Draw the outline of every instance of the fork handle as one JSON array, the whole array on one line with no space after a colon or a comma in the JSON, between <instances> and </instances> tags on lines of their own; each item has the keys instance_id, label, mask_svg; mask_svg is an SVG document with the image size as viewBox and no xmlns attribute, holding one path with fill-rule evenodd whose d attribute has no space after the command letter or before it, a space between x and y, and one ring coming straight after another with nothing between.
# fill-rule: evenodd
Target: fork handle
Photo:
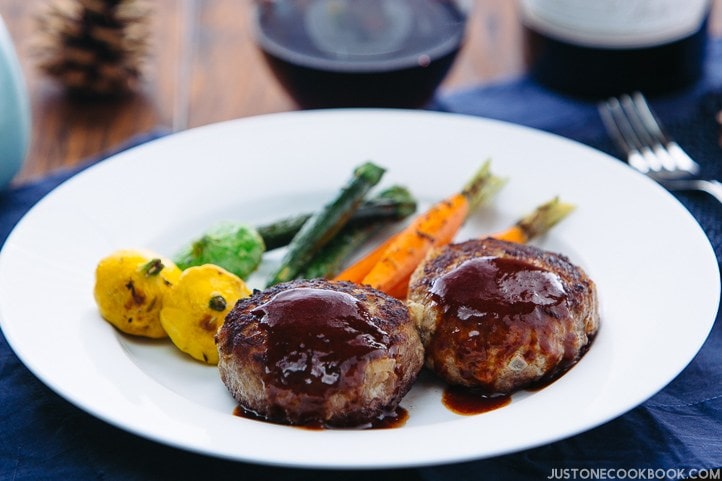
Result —
<instances>
[{"instance_id":1,"label":"fork handle","mask_svg":"<svg viewBox=\"0 0 722 481\"><path fill-rule=\"evenodd\" d=\"M667 189L673 191L688 191L693 190L698 191L702 191L714 197L719 202L722 204L722 183L715 180L701 180L695 179L691 180L677 179L672 180L668 179L659 179L658 182Z\"/></svg>"}]
</instances>

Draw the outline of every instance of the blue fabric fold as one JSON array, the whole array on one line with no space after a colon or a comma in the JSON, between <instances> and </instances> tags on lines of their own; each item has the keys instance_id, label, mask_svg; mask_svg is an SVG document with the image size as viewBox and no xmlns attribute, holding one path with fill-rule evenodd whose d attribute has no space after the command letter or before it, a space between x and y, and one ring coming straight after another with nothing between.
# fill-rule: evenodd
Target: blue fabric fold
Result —
<instances>
[{"instance_id":1,"label":"blue fabric fold","mask_svg":"<svg viewBox=\"0 0 722 481\"><path fill-rule=\"evenodd\" d=\"M688 470L722 467L722 322L718 320L699 354L678 378L642 405L609 423L574 437L518 453L466 463L414 469L356 472L275 468L211 458L151 442L109 425L78 409L48 389L25 368L0 335L0 480L92 479L125 480L170 479L176 480L225 479L314 480L334 479L423 480L436 481L496 479L537 480L558 476L589 475L584 469L608 469L606 476L624 474L626 470L634 470L630 476L651 475L678 480L678 474L694 474ZM439 94L431 108L507 121L556 133L618 156L601 125L594 102L571 98L542 88L525 76L495 85ZM705 176L722 178L722 152L715 116L722 107L722 42L711 42L705 79L687 90L652 99L653 106L671 132L701 165ZM63 171L36 182L11 188L0 193L0 246L23 214L58 184L99 159L93 159L76 170ZM676 193L680 201L691 211L710 238L719 262L722 258L722 206L701 193ZM158 137L160 133L135 139L124 148Z\"/></svg>"}]
</instances>

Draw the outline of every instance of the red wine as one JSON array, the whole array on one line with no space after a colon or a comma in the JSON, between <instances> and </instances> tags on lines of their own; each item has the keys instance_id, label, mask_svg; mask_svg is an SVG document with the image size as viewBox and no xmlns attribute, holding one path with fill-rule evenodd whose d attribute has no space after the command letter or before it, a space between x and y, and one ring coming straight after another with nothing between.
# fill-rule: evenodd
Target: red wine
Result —
<instances>
[{"instance_id":1,"label":"red wine","mask_svg":"<svg viewBox=\"0 0 722 481\"><path fill-rule=\"evenodd\" d=\"M522 4L526 54L531 76L541 84L564 93L591 98L601 98L639 90L650 95L665 93L691 85L702 76L707 39L707 21L710 3L706 0L629 0L622 2L611 0L565 0L561 1L541 0L524 0Z\"/></svg>"},{"instance_id":2,"label":"red wine","mask_svg":"<svg viewBox=\"0 0 722 481\"><path fill-rule=\"evenodd\" d=\"M256 25L257 40L270 68L287 91L302 108L353 107L381 107L412 108L421 107L428 102L450 68L462 44L466 16L453 0L276 0L261 3L257 12Z\"/></svg>"}]
</instances>

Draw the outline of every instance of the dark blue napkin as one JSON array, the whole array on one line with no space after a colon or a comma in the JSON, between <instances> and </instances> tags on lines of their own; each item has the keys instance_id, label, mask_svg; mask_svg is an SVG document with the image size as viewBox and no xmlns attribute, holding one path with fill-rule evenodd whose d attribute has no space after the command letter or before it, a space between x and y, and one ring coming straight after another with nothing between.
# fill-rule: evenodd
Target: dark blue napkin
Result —
<instances>
[{"instance_id":1,"label":"dark blue napkin","mask_svg":"<svg viewBox=\"0 0 722 481\"><path fill-rule=\"evenodd\" d=\"M666 388L638 408L609 423L578 436L538 448L485 460L430 468L365 472L326 471L275 468L215 459L154 443L117 429L77 409L45 387L20 362L0 335L0 480L93 479L122 480L170 479L174 480L229 479L308 480L471 480L493 479L536 480L558 477L588 479L652 476L678 479L696 469L722 467L722 323L717 322L703 349L683 373ZM557 133L617 155L604 133L593 103L568 98L540 88L525 76L499 85L439 95L433 108L505 120ZM689 90L654 99L654 107L679 141L702 165L705 175L722 179L722 158L714 116L722 106L722 42L711 43L707 78ZM74 169L0 193L0 245L23 214L46 193L79 169ZM686 193L677 195L699 221L711 240L719 261L722 257L722 207L703 194ZM157 137L155 133L135 140L131 145ZM609 469L618 471L584 471L591 469Z\"/></svg>"}]
</instances>

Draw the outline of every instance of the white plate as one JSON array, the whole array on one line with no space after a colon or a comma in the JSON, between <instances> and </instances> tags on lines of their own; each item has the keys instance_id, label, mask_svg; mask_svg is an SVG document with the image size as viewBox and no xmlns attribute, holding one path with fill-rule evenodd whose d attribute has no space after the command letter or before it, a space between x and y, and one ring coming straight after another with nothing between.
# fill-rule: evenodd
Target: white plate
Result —
<instances>
[{"instance_id":1,"label":"white plate","mask_svg":"<svg viewBox=\"0 0 722 481\"><path fill-rule=\"evenodd\" d=\"M87 412L131 432L169 445L224 458L290 466L355 468L415 466L488 457L548 443L597 426L635 407L667 384L693 358L712 326L721 293L716 259L705 235L690 214L668 193L615 160L590 148L544 133L497 122L461 116L417 112L371 111L323 111L272 115L217 124L158 140L115 156L66 182L40 202L17 226L0 254L0 302L3 332L20 359L48 386ZM454 415L440 403L442 386L426 375L402 402L411 415L407 425L399 429L310 431L233 417L234 403L213 369L181 356L168 342L143 342L119 334L99 317L92 296L94 267L100 258L119 248L146 247L168 254L217 220L232 218L259 223L318 207L348 178L354 166L369 159L388 168L383 184L406 183L425 205L456 191L487 157L493 158L493 170L511 179L491 207L472 217L458 239L503 228L538 204L556 195L579 206L574 214L535 244L567 254L597 282L602 302L603 325L593 347L575 368L543 391L516 394L508 407L470 417Z\"/></svg>"}]
</instances>

